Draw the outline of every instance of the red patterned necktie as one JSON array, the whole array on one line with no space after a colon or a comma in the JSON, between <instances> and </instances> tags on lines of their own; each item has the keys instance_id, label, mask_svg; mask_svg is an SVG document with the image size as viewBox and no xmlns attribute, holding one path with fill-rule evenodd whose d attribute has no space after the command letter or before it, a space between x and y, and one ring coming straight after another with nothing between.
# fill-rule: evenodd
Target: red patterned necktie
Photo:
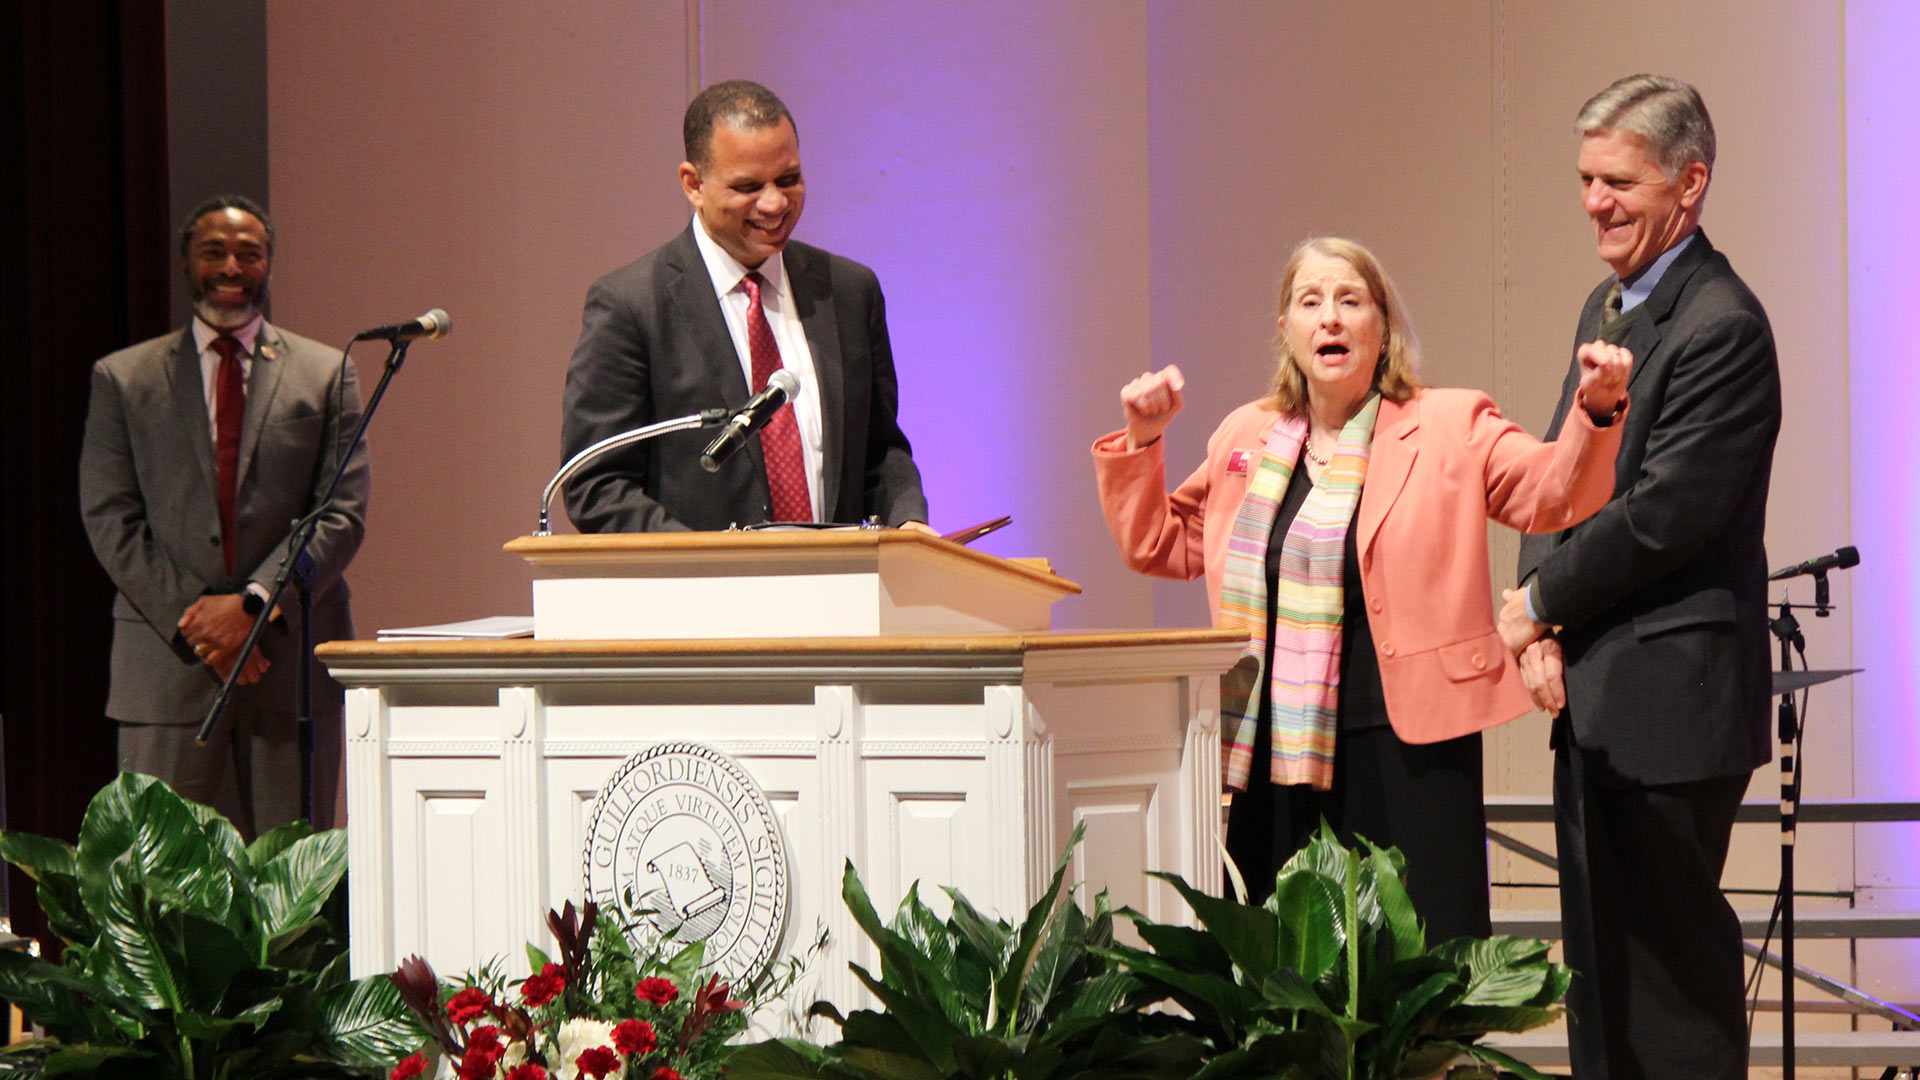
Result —
<instances>
[{"instance_id":1,"label":"red patterned necktie","mask_svg":"<svg viewBox=\"0 0 1920 1080\"><path fill-rule=\"evenodd\" d=\"M780 409L760 434L770 490L772 520L786 522L812 522L813 516L803 454L793 406L789 404ZM762 306L761 291L764 282L757 273L749 273L742 281L749 297L746 318L752 375L752 392L757 394L765 387L773 372L783 366L778 347Z\"/></svg>"},{"instance_id":2,"label":"red patterned necktie","mask_svg":"<svg viewBox=\"0 0 1920 1080\"><path fill-rule=\"evenodd\" d=\"M235 509L240 440L245 408L245 382L242 361L242 345L234 338L224 334L214 338L210 347L221 356L216 371L215 404L215 439L219 511L223 549L227 573L234 572Z\"/></svg>"}]
</instances>

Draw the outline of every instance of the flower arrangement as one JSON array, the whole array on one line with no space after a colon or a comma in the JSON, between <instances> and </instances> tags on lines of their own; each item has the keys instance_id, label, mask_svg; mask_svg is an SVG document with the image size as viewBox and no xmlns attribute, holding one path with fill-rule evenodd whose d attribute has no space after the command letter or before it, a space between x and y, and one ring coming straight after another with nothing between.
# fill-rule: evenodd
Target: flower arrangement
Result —
<instances>
[{"instance_id":1,"label":"flower arrangement","mask_svg":"<svg viewBox=\"0 0 1920 1080\"><path fill-rule=\"evenodd\" d=\"M548 924L559 947L557 960L529 945L530 976L511 984L492 966L452 987L443 987L426 960L411 956L389 977L428 1035L430 1046L402 1060L390 1073L390 1080L427 1076L468 1080L704 1080L719 1076L733 1038L746 1030L751 1011L788 990L798 976L799 964L791 961L744 989L745 999L734 998L735 988L717 975L701 973L704 943L675 945L670 941L636 950L624 932L594 933L602 921L596 904L589 900L577 912L570 900L560 912L549 911Z\"/></svg>"}]
</instances>

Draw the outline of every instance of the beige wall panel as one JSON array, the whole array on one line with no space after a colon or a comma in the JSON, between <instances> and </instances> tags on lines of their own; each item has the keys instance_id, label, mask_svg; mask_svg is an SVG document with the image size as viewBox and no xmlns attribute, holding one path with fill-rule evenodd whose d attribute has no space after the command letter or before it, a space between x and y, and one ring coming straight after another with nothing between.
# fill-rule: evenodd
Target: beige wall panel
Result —
<instances>
[{"instance_id":1,"label":"beige wall panel","mask_svg":"<svg viewBox=\"0 0 1920 1080\"><path fill-rule=\"evenodd\" d=\"M1767 307L1780 353L1785 419L1774 462L1767 540L1772 564L1785 565L1846 543L1847 486L1843 150L1840 4L1785 1L1718 0L1684 5L1634 1L1609 9L1608 25L1658 28L1658 33L1610 34L1597 31L1592 10L1569 5L1512 4L1508 7L1513 147L1512 151L1514 414L1526 424L1543 424L1557 394L1579 305L1608 271L1592 252L1591 230L1580 210L1574 163L1579 143L1571 120L1587 96L1618 76L1644 70L1674 74L1699 86L1714 116L1720 152L1702 226ZM1808 797L1851 795L1851 722L1845 694L1815 691L1803 758ZM1845 890L1854 880L1851 829L1828 826L1803 829L1796 865L1800 889ZM1778 833L1768 826L1739 826L1725 881L1736 888L1768 889L1778 881ZM1810 660L1815 667L1844 666L1852 646L1845 620L1803 618ZM1543 773L1551 764L1543 745L1511 743L1507 778ZM1841 978L1849 977L1845 952L1829 948L1802 961ZM1759 769L1749 795L1767 799L1779 791L1776 767ZM1834 578L1836 601L1849 601L1846 575ZM1802 1027L1833 1026L1838 1018L1803 1018ZM1795 600L1812 599L1803 580L1790 589ZM1761 1013L1760 1026L1777 1028L1778 1014ZM1765 906L1764 898L1747 896L1741 906Z\"/></svg>"},{"instance_id":2,"label":"beige wall panel","mask_svg":"<svg viewBox=\"0 0 1920 1080\"><path fill-rule=\"evenodd\" d=\"M1515 414L1535 426L1550 412L1565 365L1579 304L1608 271L1592 252L1591 232L1578 205L1573 117L1585 98L1615 77L1644 69L1674 74L1699 86L1714 117L1720 152L1702 226L1768 308L1781 359L1785 420L1774 463L1767 548L1776 566L1806 558L1843 544L1847 505L1845 440L1844 236L1839 5L1725 0L1690 4L1628 3L1609 15L1619 25L1659 26L1659 34L1596 35L1591 12L1568 5L1513 4L1509 66L1519 93L1513 93ZM1842 694L1816 695L1806 765L1809 796L1850 794L1850 727ZM1852 878L1850 845L1839 843L1802 851L1802 868L1809 887L1838 887ZM1806 619L1809 658L1816 667L1842 665L1851 648L1845 621ZM1771 767L1756 777L1755 795L1778 791ZM1747 879L1766 875L1763 867L1730 870ZM1836 577L1835 599L1846 603L1846 578ZM1803 581L1792 588L1796 600L1812 599Z\"/></svg>"},{"instance_id":3,"label":"beige wall panel","mask_svg":"<svg viewBox=\"0 0 1920 1080\"><path fill-rule=\"evenodd\" d=\"M1279 275L1293 246L1310 236L1332 234L1358 238L1380 256L1400 290L1428 358L1425 375L1436 383L1491 387L1493 343L1489 302L1494 168L1488 24L1485 4L1412 5L1379 0L1335 5L1255 3L1160 3L1152 6L1153 366L1179 363L1188 377L1187 408L1168 434L1169 473L1175 483L1202 460L1206 437L1230 409L1264 393L1271 370ZM1159 625L1202 625L1208 616L1199 586L1162 585L1154 612Z\"/></svg>"},{"instance_id":4,"label":"beige wall panel","mask_svg":"<svg viewBox=\"0 0 1920 1080\"><path fill-rule=\"evenodd\" d=\"M499 544L534 528L540 490L559 463L559 401L587 284L672 234L686 205L675 184L686 59L684 12L678 4L473 2L326 2L275 2L268 19L272 208L282 237L275 268L276 317L298 332L337 343L361 329L444 307L456 325L449 339L416 344L370 430L375 482L367 539L351 571L360 630L531 609L528 577ZM364 391L371 392L385 349L373 342L354 349Z\"/></svg>"},{"instance_id":5,"label":"beige wall panel","mask_svg":"<svg viewBox=\"0 0 1920 1080\"><path fill-rule=\"evenodd\" d=\"M901 388L901 420L923 468L933 524L947 530L1010 512L1015 524L979 546L1000 555L1043 555L1087 592L1055 607L1055 627L1145 626L1148 585L1120 567L1098 510L1087 447L1107 426L1120 376L1147 364L1147 31L1144 4L1099 2L922 4L702 0L705 81L752 77L780 92L799 120L809 200L797 237L872 265L883 283Z\"/></svg>"}]
</instances>

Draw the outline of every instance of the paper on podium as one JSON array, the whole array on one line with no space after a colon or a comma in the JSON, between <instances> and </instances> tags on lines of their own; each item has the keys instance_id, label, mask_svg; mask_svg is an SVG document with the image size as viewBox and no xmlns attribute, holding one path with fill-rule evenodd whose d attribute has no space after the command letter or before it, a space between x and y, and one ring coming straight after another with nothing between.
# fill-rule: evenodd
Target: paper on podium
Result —
<instances>
[{"instance_id":1,"label":"paper on podium","mask_svg":"<svg viewBox=\"0 0 1920 1080\"><path fill-rule=\"evenodd\" d=\"M449 623L377 630L376 637L379 641L474 640L497 640L533 637L534 623L532 616L511 616L501 615Z\"/></svg>"}]
</instances>

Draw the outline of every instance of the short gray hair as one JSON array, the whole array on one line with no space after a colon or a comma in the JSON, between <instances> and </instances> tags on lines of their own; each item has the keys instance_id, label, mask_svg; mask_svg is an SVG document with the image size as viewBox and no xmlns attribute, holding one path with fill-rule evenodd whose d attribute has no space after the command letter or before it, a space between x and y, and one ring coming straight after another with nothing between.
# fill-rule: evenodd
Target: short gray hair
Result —
<instances>
[{"instance_id":1,"label":"short gray hair","mask_svg":"<svg viewBox=\"0 0 1920 1080\"><path fill-rule=\"evenodd\" d=\"M1716 155L1716 140L1713 125L1699 92L1691 85L1664 75L1638 74L1619 79L1586 101L1575 122L1583 136L1607 132L1628 132L1646 139L1652 157L1670 181L1694 161L1703 162L1711 175Z\"/></svg>"}]
</instances>

